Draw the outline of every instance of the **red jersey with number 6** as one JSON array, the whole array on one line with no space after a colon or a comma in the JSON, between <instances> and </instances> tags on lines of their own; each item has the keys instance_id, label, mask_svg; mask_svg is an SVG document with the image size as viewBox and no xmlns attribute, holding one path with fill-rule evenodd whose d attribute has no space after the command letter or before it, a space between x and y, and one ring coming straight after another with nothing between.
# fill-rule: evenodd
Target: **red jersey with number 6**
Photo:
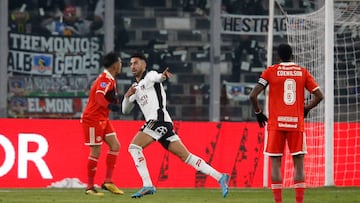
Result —
<instances>
[{"instance_id":1,"label":"red jersey with number 6","mask_svg":"<svg viewBox=\"0 0 360 203\"><path fill-rule=\"evenodd\" d=\"M282 62L284 63L275 64L264 70L259 79L258 83L265 86L269 85L268 104L269 113L268 130L300 131L304 132L304 106L305 88L311 93L319 88L313 77L308 70L292 62Z\"/></svg>"}]
</instances>

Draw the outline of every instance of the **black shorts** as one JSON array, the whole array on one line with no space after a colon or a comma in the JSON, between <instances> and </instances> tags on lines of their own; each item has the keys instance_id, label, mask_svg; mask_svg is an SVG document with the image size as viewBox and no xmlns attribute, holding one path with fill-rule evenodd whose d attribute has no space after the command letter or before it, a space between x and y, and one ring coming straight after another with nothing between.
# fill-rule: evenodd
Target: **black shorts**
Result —
<instances>
[{"instance_id":1,"label":"black shorts","mask_svg":"<svg viewBox=\"0 0 360 203\"><path fill-rule=\"evenodd\" d=\"M166 149L168 149L169 144L172 142L180 140L179 136L175 133L173 129L173 125L171 122L167 122L154 120L149 120L141 127L141 131L147 134L157 141Z\"/></svg>"}]
</instances>

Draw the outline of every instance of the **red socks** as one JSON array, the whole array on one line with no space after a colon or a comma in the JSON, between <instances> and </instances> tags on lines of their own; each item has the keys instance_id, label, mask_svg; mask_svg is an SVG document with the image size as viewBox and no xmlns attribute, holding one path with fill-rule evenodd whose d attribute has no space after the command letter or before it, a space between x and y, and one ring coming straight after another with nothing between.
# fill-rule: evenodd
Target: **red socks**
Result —
<instances>
[{"instance_id":1,"label":"red socks","mask_svg":"<svg viewBox=\"0 0 360 203\"><path fill-rule=\"evenodd\" d=\"M96 171L98 160L96 157L89 156L88 159L87 167L88 179L88 184L87 188L90 188L94 186L94 179L96 172Z\"/></svg>"},{"instance_id":2,"label":"red socks","mask_svg":"<svg viewBox=\"0 0 360 203\"><path fill-rule=\"evenodd\" d=\"M116 161L118 154L118 152L109 151L106 158L106 173L104 182L112 182L112 177L113 171L115 167ZM87 167L88 181L88 185L87 187L88 189L94 186L94 180L97 169L98 159L97 157L89 156L88 159Z\"/></svg>"},{"instance_id":3,"label":"red socks","mask_svg":"<svg viewBox=\"0 0 360 203\"><path fill-rule=\"evenodd\" d=\"M305 187L306 185L304 181L296 181L294 184L295 191L296 203L303 203L304 197Z\"/></svg>"},{"instance_id":4,"label":"red socks","mask_svg":"<svg viewBox=\"0 0 360 203\"><path fill-rule=\"evenodd\" d=\"M106 158L106 170L105 181L103 182L112 182L112 177L113 171L115 167L116 161L118 154L118 153L119 152L109 151Z\"/></svg>"},{"instance_id":5,"label":"red socks","mask_svg":"<svg viewBox=\"0 0 360 203\"><path fill-rule=\"evenodd\" d=\"M303 203L304 198L305 186L306 186L305 181L297 181L295 182L294 183L295 195L296 203ZM280 182L273 182L271 185L271 187L273 194L274 199L276 203L282 203L282 183Z\"/></svg>"},{"instance_id":6,"label":"red socks","mask_svg":"<svg viewBox=\"0 0 360 203\"><path fill-rule=\"evenodd\" d=\"M274 199L276 203L282 203L282 182L273 182L271 185L271 187L273 194Z\"/></svg>"}]
</instances>

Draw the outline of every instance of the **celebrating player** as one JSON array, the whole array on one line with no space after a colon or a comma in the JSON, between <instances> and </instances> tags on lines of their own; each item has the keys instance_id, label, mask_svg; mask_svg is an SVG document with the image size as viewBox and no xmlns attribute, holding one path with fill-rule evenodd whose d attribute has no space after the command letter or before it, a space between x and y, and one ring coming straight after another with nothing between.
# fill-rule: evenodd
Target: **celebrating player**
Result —
<instances>
[{"instance_id":1,"label":"celebrating player","mask_svg":"<svg viewBox=\"0 0 360 203\"><path fill-rule=\"evenodd\" d=\"M144 55L140 53L136 53L131 56L130 61L131 70L134 76L135 82L127 91L122 102L122 113L130 113L134 106L134 101L138 104L145 118L146 122L135 136L129 146L129 152L133 158L137 170L142 179L143 187L131 196L133 198L139 198L145 195L156 193L156 190L151 180L144 155L142 150L155 141L157 141L166 149L197 170L212 177L218 181L221 187L223 197L226 197L228 190L229 175L220 173L208 164L201 158L189 152L182 142L179 136L174 132L172 120L166 108L166 96L162 82L172 76L167 67L161 74L155 71L146 72L146 59Z\"/></svg>"},{"instance_id":2,"label":"celebrating player","mask_svg":"<svg viewBox=\"0 0 360 203\"><path fill-rule=\"evenodd\" d=\"M313 77L306 69L292 62L292 48L287 44L280 44L277 51L280 62L269 67L262 73L256 85L250 94L250 99L255 111L256 116L260 127L264 127L267 121L268 134L264 153L270 157L271 163L271 186L275 202L282 203L282 183L281 166L283 153L286 141L293 159L294 169L294 184L296 199L296 203L302 203L304 198L305 185L304 156L307 152L306 147L304 131L304 119L310 110L316 106L323 98L323 94ZM269 121L259 106L257 97L269 84ZM305 89L315 96L308 104L304 105L304 99Z\"/></svg>"},{"instance_id":3,"label":"celebrating player","mask_svg":"<svg viewBox=\"0 0 360 203\"><path fill-rule=\"evenodd\" d=\"M90 90L88 102L81 117L81 121L84 132L85 144L90 146L90 152L87 163L88 184L85 193L89 195L94 195L101 196L105 193L98 192L94 186L94 179L96 172L102 144L104 142L108 145L109 149L106 159L106 175L102 188L116 194L124 194L124 192L118 189L116 185L112 183L112 176L120 146L115 130L108 119L110 110L115 112L120 110L118 95L116 84L115 76L121 72L122 66L121 60L118 54L113 52L111 52L103 57L103 65L105 69L94 82Z\"/></svg>"}]
</instances>

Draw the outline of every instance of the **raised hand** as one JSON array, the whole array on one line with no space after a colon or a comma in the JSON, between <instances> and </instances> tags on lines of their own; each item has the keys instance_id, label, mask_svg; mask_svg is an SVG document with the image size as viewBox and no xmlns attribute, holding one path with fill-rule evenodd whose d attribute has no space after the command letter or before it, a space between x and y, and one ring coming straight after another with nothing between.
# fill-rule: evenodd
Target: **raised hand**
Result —
<instances>
[{"instance_id":1,"label":"raised hand","mask_svg":"<svg viewBox=\"0 0 360 203\"><path fill-rule=\"evenodd\" d=\"M168 79L172 77L173 75L170 71L169 73L169 68L168 67L163 71L162 76L162 77Z\"/></svg>"}]
</instances>

